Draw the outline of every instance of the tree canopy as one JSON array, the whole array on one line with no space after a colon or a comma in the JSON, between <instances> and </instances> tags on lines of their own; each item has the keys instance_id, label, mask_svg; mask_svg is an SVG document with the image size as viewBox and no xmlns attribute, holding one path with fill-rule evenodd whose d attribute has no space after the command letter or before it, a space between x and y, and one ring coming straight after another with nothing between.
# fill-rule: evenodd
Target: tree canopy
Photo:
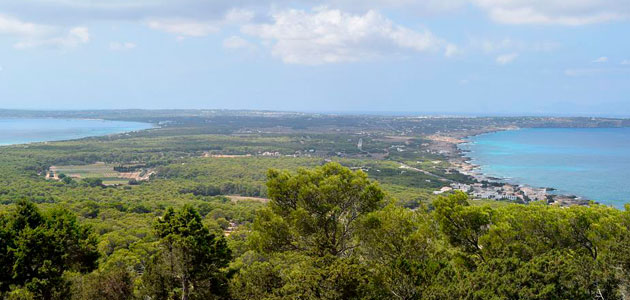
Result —
<instances>
[{"instance_id":1,"label":"tree canopy","mask_svg":"<svg viewBox=\"0 0 630 300\"><path fill-rule=\"evenodd\" d=\"M154 219L152 232L138 231L137 236L113 234L104 229L100 238L83 222L96 222L111 210L93 201L85 201L79 216L55 205L48 205L43 211L31 202L18 201L10 211L0 215L0 292L5 299L344 299L624 299L630 290L630 212L601 205L558 207L544 203L484 205L460 192L437 196L431 204L410 209L390 200L378 184L361 171L353 171L334 162L311 169L301 169L295 172L268 170L266 189L270 202L256 206L203 195L201 204L166 207L159 217L148 213L139 206L124 212ZM236 218L253 221L236 224ZM99 260L99 254L108 256L108 261ZM91 188L99 192L107 192L107 188ZM131 243L140 235L143 243ZM130 245L124 250L118 245Z\"/></svg>"},{"instance_id":2,"label":"tree canopy","mask_svg":"<svg viewBox=\"0 0 630 300\"><path fill-rule=\"evenodd\" d=\"M159 241L158 251L154 254L148 267L143 276L145 287L144 292L153 299L218 299L227 296L227 281L224 270L231 258L231 253L224 238L214 236L202 222L201 217L197 211L190 206L184 206L180 211L169 208L164 215L158 219L154 227Z\"/></svg>"},{"instance_id":3,"label":"tree canopy","mask_svg":"<svg viewBox=\"0 0 630 300\"><path fill-rule=\"evenodd\" d=\"M25 201L18 201L14 212L0 216L0 265L1 271L0 292L5 293L10 292L28 294L35 298L48 299L66 299L69 294L69 286L63 276L65 271L90 272L96 268L99 254L96 248L97 241L89 227L80 224L74 214L64 209L54 209L43 215L33 203Z\"/></svg>"}]
</instances>

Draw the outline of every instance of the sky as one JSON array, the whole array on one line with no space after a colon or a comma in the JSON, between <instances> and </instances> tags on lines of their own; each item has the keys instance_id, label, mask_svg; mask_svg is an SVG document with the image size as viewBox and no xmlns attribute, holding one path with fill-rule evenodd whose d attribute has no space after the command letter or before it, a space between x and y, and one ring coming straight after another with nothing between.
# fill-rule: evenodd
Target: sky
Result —
<instances>
[{"instance_id":1,"label":"sky","mask_svg":"<svg viewBox=\"0 0 630 300\"><path fill-rule=\"evenodd\" d=\"M373 112L490 115L563 115L630 116L630 0L226 0L2 0L0 4L0 108L19 109L84 109L161 108L250 109L319 112Z\"/></svg>"}]
</instances>

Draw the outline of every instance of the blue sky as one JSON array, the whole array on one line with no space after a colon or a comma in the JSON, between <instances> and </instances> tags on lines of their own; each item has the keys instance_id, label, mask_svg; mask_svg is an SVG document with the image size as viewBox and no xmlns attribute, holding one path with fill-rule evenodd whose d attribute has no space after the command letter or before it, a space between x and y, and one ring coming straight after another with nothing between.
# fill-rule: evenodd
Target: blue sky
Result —
<instances>
[{"instance_id":1,"label":"blue sky","mask_svg":"<svg viewBox=\"0 0 630 300\"><path fill-rule=\"evenodd\" d=\"M0 2L0 108L49 109L181 108L257 109L330 112L353 111L483 114L630 115L630 1L622 0L305 0L298 1L267 0L8 0Z\"/></svg>"}]
</instances>

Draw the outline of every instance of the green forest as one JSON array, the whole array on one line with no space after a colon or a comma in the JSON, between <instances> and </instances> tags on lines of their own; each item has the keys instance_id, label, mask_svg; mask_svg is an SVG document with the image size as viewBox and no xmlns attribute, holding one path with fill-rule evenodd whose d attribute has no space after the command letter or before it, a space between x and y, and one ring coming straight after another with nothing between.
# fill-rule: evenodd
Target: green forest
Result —
<instances>
[{"instance_id":1,"label":"green forest","mask_svg":"<svg viewBox=\"0 0 630 300\"><path fill-rule=\"evenodd\" d=\"M143 131L77 140L0 146L0 299L425 299L625 299L630 291L630 212L598 204L563 207L550 205L545 201L526 203L475 199L462 192L432 193L454 182L471 183L474 179L453 169L448 155L434 150L427 136L441 131L463 135L501 125L556 126L558 121L571 126L608 126L616 120L515 118L477 119L402 119L378 117L283 116L265 117L231 114L203 118L188 112L143 112L128 120L170 124ZM141 174L109 183L85 170L109 170L115 175ZM103 112L88 116L122 120L124 113Z\"/></svg>"},{"instance_id":2,"label":"green forest","mask_svg":"<svg viewBox=\"0 0 630 300\"><path fill-rule=\"evenodd\" d=\"M44 210L25 200L16 202L0 219L1 292L5 299L457 299L623 299L628 290L630 259L630 213L599 205L563 208L539 204L509 204L496 208L482 205L472 206L464 193L458 192L437 198L428 206L412 210L388 201L384 190L362 171L353 171L336 163L329 163L324 166L292 172L272 169L267 172L266 191L270 201L252 212L251 223L226 236L213 224L205 223L199 208L186 204L179 208L168 207L163 214L154 218L140 249L107 255L107 236L66 209L54 205Z\"/></svg>"}]
</instances>

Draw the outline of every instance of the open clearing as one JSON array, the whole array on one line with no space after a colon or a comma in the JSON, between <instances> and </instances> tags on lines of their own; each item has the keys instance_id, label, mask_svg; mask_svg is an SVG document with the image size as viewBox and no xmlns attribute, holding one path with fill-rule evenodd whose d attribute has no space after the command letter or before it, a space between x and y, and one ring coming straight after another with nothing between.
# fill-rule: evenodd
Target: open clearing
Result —
<instances>
[{"instance_id":1,"label":"open clearing","mask_svg":"<svg viewBox=\"0 0 630 300\"><path fill-rule=\"evenodd\" d=\"M150 177L150 172L143 171L129 172L120 172L114 171L114 164L98 163L85 165L52 166L51 166L46 176L48 178L58 179L59 174L65 174L65 175L78 180L86 178L98 178L103 180L103 184L108 185L114 185L127 184L132 179L139 180L146 180ZM54 177L50 177L51 173L53 173Z\"/></svg>"},{"instance_id":2,"label":"open clearing","mask_svg":"<svg viewBox=\"0 0 630 300\"><path fill-rule=\"evenodd\" d=\"M264 203L266 203L270 200L266 198L256 197L251 197L235 195L227 195L226 197L230 199L231 201L236 202L244 200L256 201Z\"/></svg>"}]
</instances>

